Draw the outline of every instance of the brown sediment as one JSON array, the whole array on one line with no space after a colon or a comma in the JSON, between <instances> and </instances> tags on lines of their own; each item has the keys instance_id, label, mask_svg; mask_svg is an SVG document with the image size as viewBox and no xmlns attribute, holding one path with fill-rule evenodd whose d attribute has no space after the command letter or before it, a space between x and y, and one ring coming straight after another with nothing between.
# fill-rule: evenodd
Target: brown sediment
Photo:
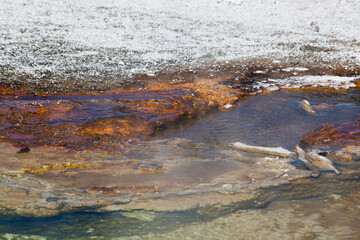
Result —
<instances>
[{"instance_id":1,"label":"brown sediment","mask_svg":"<svg viewBox=\"0 0 360 240\"><path fill-rule=\"evenodd\" d=\"M354 121L342 123L331 125L326 125L316 129L304 135L301 139L301 143L305 146L327 144L334 144L344 146L360 146L360 119Z\"/></svg>"},{"instance_id":2,"label":"brown sediment","mask_svg":"<svg viewBox=\"0 0 360 240\"><path fill-rule=\"evenodd\" d=\"M60 163L46 163L42 164L39 168L34 167L22 169L24 173L30 173L37 174L52 171L58 170L62 170L74 168L82 168L93 169L101 167L112 166L112 165L121 166L127 166L135 164L139 162L134 160L135 161L129 161L105 162L101 161L88 163L76 162L70 163L72 162Z\"/></svg>"}]
</instances>

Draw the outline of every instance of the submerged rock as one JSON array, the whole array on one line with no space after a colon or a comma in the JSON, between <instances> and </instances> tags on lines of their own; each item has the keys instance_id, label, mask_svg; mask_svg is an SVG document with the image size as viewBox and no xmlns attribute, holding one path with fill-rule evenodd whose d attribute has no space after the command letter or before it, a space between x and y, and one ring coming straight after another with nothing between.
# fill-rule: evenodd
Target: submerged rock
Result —
<instances>
[{"instance_id":1,"label":"submerged rock","mask_svg":"<svg viewBox=\"0 0 360 240\"><path fill-rule=\"evenodd\" d=\"M25 147L20 149L16 152L19 154L26 153L30 152L30 148L29 147Z\"/></svg>"},{"instance_id":2,"label":"submerged rock","mask_svg":"<svg viewBox=\"0 0 360 240\"><path fill-rule=\"evenodd\" d=\"M350 147L343 148L339 150L333 149L335 150L330 149L327 153L328 157L333 160L334 163L344 168L351 169L360 169L360 146L348 146Z\"/></svg>"},{"instance_id":3,"label":"submerged rock","mask_svg":"<svg viewBox=\"0 0 360 240\"><path fill-rule=\"evenodd\" d=\"M238 142L236 142L229 145L235 148L246 151L263 153L271 155L275 155L279 156L288 157L294 156L294 152L289 151L281 147L274 148L272 147L267 147L253 146Z\"/></svg>"},{"instance_id":4,"label":"submerged rock","mask_svg":"<svg viewBox=\"0 0 360 240\"><path fill-rule=\"evenodd\" d=\"M360 119L354 121L335 124L333 125L327 125L323 126L311 131L304 135L301 139L301 143L305 146L317 145L332 144L343 146L360 146Z\"/></svg>"},{"instance_id":5,"label":"submerged rock","mask_svg":"<svg viewBox=\"0 0 360 240\"><path fill-rule=\"evenodd\" d=\"M155 163L140 163L137 167L137 169L144 172L153 173L159 173L163 171L163 166L159 164Z\"/></svg>"},{"instance_id":6,"label":"submerged rock","mask_svg":"<svg viewBox=\"0 0 360 240\"><path fill-rule=\"evenodd\" d=\"M349 152L342 150L337 151L333 152L335 153L329 154L333 159L339 163L349 164L355 162L359 157L360 159L360 155L353 154Z\"/></svg>"}]
</instances>

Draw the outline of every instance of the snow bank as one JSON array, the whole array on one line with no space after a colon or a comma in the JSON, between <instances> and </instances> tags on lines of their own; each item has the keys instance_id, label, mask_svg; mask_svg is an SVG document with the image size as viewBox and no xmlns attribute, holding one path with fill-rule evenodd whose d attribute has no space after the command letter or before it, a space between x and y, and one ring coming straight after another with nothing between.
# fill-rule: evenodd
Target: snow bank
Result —
<instances>
[{"instance_id":1,"label":"snow bank","mask_svg":"<svg viewBox=\"0 0 360 240\"><path fill-rule=\"evenodd\" d=\"M354 81L360 77L355 77L331 76L323 75L325 76L307 76L293 77L281 79L268 79L267 81L255 83L254 88L257 89L264 88L270 91L275 91L281 89L291 88L316 87L325 87L337 89L347 89L351 88L356 87Z\"/></svg>"},{"instance_id":2,"label":"snow bank","mask_svg":"<svg viewBox=\"0 0 360 240\"><path fill-rule=\"evenodd\" d=\"M14 79L24 75L33 80L46 76L55 79L59 75L61 80L69 78L91 80L95 79L128 77L138 73L152 74L158 70L169 69L179 66L191 67L201 63L209 63L213 61L223 61L253 57L301 57L308 54L319 56L330 61L334 59L343 59L360 60L359 48L360 32L360 0L278 0L274 1L254 0L184 0L180 1L156 0L86 0L76 1L54 0L2 0L0 4L0 70L14 73Z\"/></svg>"}]
</instances>

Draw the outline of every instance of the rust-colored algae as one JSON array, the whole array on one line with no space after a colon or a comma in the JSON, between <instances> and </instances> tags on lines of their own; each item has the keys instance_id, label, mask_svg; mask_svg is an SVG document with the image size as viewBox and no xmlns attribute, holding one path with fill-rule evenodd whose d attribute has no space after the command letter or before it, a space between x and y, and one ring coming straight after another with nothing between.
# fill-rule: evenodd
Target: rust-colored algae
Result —
<instances>
[{"instance_id":1,"label":"rust-colored algae","mask_svg":"<svg viewBox=\"0 0 360 240\"><path fill-rule=\"evenodd\" d=\"M354 121L342 123L331 125L326 125L316 129L304 135L301 140L301 143L306 146L314 145L329 144L333 144L345 146L360 146L360 119Z\"/></svg>"},{"instance_id":2,"label":"rust-colored algae","mask_svg":"<svg viewBox=\"0 0 360 240\"><path fill-rule=\"evenodd\" d=\"M10 143L17 147L56 147L64 149L81 151L88 150L95 150L108 151L121 150L131 142L140 140L144 136L153 134L155 130L171 122L176 122L184 118L191 118L204 114L212 109L220 109L223 105L237 101L243 95L227 86L220 84L218 80L201 79L188 83L180 83L176 84L166 81L150 81L147 85L146 90L138 89L118 89L100 92L57 94L39 94L18 90L13 91L2 87L0 97L0 142Z\"/></svg>"},{"instance_id":3,"label":"rust-colored algae","mask_svg":"<svg viewBox=\"0 0 360 240\"><path fill-rule=\"evenodd\" d=\"M45 163L39 168L27 168L23 170L24 172L29 173L37 174L50 171L52 170L56 170L68 168L89 168L91 167L87 164L81 163L63 163L59 164L55 163Z\"/></svg>"},{"instance_id":4,"label":"rust-colored algae","mask_svg":"<svg viewBox=\"0 0 360 240\"><path fill-rule=\"evenodd\" d=\"M360 87L360 78L356 79L355 79L354 83L359 89Z\"/></svg>"},{"instance_id":5,"label":"rust-colored algae","mask_svg":"<svg viewBox=\"0 0 360 240\"><path fill-rule=\"evenodd\" d=\"M26 173L30 173L37 174L51 171L77 168L81 168L92 169L97 168L114 165L118 166L122 166L131 165L137 163L137 161L114 162L106 162L100 161L98 162L86 163L76 162L70 163L72 162L60 163L46 163L42 164L39 168L34 167L28 168L23 169L22 171Z\"/></svg>"},{"instance_id":6,"label":"rust-colored algae","mask_svg":"<svg viewBox=\"0 0 360 240\"><path fill-rule=\"evenodd\" d=\"M295 67L293 63L283 61L276 63L269 59L253 60L246 64L232 62L226 65L220 64L217 72L211 73L199 70L170 73L157 73L157 79L144 76L138 76L141 81L141 86L132 86L108 90L96 87L97 91L78 92L74 89L68 93L57 93L57 88L47 90L40 88L28 86L33 92L20 90L20 85L12 89L8 88L11 84L2 83L0 87L0 143L7 143L17 147L54 147L67 150L78 151L94 150L99 151L111 151L124 150L129 143L138 141L171 123L175 123L184 119L197 117L214 110L222 110L230 107L239 100L245 98L255 91L252 87L254 82L269 79L292 77L294 72L282 71L285 67L290 66ZM313 74L314 75L335 74L341 76L353 76L360 73L360 66L347 67L340 64L336 65L306 64L308 70L303 72L296 72L297 76ZM359 79L355 82L359 87Z\"/></svg>"}]
</instances>

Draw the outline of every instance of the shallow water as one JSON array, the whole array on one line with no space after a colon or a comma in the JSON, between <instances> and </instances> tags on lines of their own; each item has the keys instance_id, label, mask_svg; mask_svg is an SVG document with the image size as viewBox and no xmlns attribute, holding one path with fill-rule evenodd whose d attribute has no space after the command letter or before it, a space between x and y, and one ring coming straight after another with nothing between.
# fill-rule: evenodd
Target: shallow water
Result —
<instances>
[{"instance_id":1,"label":"shallow water","mask_svg":"<svg viewBox=\"0 0 360 240\"><path fill-rule=\"evenodd\" d=\"M40 218L28 218L9 216L2 216L0 223L0 232L9 234L3 234L3 239L29 239L19 235L9 235L15 233L33 237L32 239L37 239L41 236L50 239L179 239L309 239L357 239L360 233L358 226L360 207L359 179L346 194L341 194L343 190L335 189L340 183L335 184L330 181L325 184L330 190L322 192L324 185L317 185L318 179L312 188L318 191L317 197L287 196L280 197L279 192L289 189L283 188L274 189L278 196L275 201L266 201L258 207L254 202L237 203L225 206L216 206L209 208L197 208L185 211L166 212L137 210L108 213L88 213L82 212L58 215L54 217ZM269 197L265 191L262 195ZM320 180L326 181L326 177Z\"/></svg>"},{"instance_id":2,"label":"shallow water","mask_svg":"<svg viewBox=\"0 0 360 240\"><path fill-rule=\"evenodd\" d=\"M360 235L358 228L360 212L360 186L358 176L336 178L329 172L318 178L309 178L299 184L265 188L253 199L211 206L191 208L187 210L167 211L134 210L103 213L80 212L59 214L53 217L31 218L9 215L0 217L0 235L5 239L26 239L25 235L43 236L49 239L107 239L111 238L138 239L315 239L357 239ZM249 153L243 162L231 163L236 157L224 159L223 151L232 142L239 141L249 144L268 146L281 146L291 150L303 134L325 123L332 123L353 120L360 117L359 89L347 91L282 91L254 96L240 102L234 109L207 116L201 119L174 126L157 134L128 152L124 153L126 158L142 160L155 160L165 163L174 159L193 162L185 168L172 172L173 176L167 175L157 175L159 179L178 182L201 177L203 181L234 167L253 165L256 158ZM319 114L313 115L302 112L298 107L299 102L306 98ZM178 142L172 149L165 142L170 142L174 137L191 140ZM152 176L146 175L137 177L139 181L151 181ZM210 165L203 163L199 160L215 160ZM111 156L100 157L111 161Z\"/></svg>"},{"instance_id":3,"label":"shallow water","mask_svg":"<svg viewBox=\"0 0 360 240\"><path fill-rule=\"evenodd\" d=\"M161 137L173 137L186 138L195 142L219 146L225 146L230 143L238 141L252 145L258 145L275 147L280 146L292 150L295 144L299 143L299 140L303 134L315 128L327 123L333 123L354 120L360 117L360 90L340 91L323 91L317 90L297 91L289 91L283 90L281 91L258 95L239 102L236 108L230 111L225 111L208 116L204 119L175 126L172 130L168 130L158 134ZM307 114L299 109L299 104L303 99L308 100L316 110L318 114Z\"/></svg>"}]
</instances>

